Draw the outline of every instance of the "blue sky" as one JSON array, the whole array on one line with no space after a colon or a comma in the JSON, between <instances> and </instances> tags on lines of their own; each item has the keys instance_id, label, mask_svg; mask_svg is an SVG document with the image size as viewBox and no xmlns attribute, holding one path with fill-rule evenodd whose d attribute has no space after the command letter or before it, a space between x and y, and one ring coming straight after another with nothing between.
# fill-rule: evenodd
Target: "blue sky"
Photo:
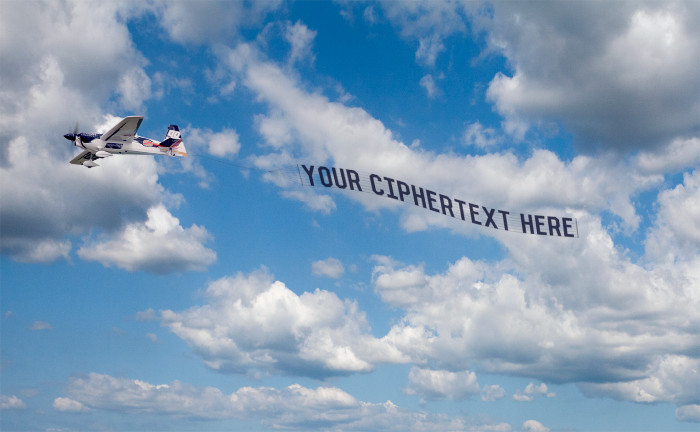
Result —
<instances>
[{"instance_id":1,"label":"blue sky","mask_svg":"<svg viewBox=\"0 0 700 432\"><path fill-rule=\"evenodd\" d=\"M7 1L0 16L0 160L1 332L0 429L10 431L136 430L553 431L696 431L700 417L700 44L698 2L167 2ZM304 186L289 180L299 164L342 168L389 177L493 209L576 218L579 238L505 233L373 194ZM67 163L78 152L62 136L78 123L82 132L103 132L127 114L145 116L139 134L161 140L169 124L179 124L190 155L186 160L143 156L111 157L92 170Z\"/></svg>"}]
</instances>

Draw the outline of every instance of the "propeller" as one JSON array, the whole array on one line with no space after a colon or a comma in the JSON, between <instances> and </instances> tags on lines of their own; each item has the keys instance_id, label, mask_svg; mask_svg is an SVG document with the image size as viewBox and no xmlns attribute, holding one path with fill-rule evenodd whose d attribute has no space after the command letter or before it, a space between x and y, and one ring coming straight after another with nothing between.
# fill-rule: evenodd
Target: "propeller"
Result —
<instances>
[{"instance_id":1,"label":"propeller","mask_svg":"<svg viewBox=\"0 0 700 432\"><path fill-rule=\"evenodd\" d=\"M64 138L75 143L75 142L79 135L78 132L78 124L77 121L73 129L73 132L71 133L64 134Z\"/></svg>"}]
</instances>

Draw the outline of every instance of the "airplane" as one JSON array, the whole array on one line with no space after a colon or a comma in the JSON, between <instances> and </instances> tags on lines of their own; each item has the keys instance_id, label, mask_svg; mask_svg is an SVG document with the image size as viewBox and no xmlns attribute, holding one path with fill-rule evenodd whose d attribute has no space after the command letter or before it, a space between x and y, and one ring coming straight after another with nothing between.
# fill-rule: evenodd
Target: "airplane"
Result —
<instances>
[{"instance_id":1,"label":"airplane","mask_svg":"<svg viewBox=\"0 0 700 432\"><path fill-rule=\"evenodd\" d=\"M102 158L110 157L117 154L152 155L163 155L187 157L187 152L177 125L170 125L163 141L154 140L136 135L143 119L143 116L127 116L104 134L93 133L77 133L77 125L73 133L64 134L64 138L73 142L75 146L84 149L81 153L71 160L70 164L82 165L89 168L100 166L95 161Z\"/></svg>"}]
</instances>

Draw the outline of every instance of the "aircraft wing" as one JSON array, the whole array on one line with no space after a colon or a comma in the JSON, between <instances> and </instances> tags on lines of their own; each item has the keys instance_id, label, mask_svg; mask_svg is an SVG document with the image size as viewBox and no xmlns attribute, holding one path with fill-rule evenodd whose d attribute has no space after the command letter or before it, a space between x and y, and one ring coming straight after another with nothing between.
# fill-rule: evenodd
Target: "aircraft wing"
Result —
<instances>
[{"instance_id":1,"label":"aircraft wing","mask_svg":"<svg viewBox=\"0 0 700 432\"><path fill-rule=\"evenodd\" d=\"M143 119L143 116L130 116L125 118L107 132L101 136L101 140L106 143L131 143L133 139L134 139Z\"/></svg>"},{"instance_id":2,"label":"aircraft wing","mask_svg":"<svg viewBox=\"0 0 700 432\"><path fill-rule=\"evenodd\" d=\"M89 150L85 150L82 152L70 161L71 164L81 165L86 161L92 160L93 156L92 152Z\"/></svg>"}]
</instances>

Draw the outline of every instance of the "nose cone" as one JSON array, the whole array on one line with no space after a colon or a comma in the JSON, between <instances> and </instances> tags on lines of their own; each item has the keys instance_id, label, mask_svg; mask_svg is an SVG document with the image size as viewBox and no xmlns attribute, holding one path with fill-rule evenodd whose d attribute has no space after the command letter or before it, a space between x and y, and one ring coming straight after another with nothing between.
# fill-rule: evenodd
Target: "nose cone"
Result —
<instances>
[{"instance_id":1,"label":"nose cone","mask_svg":"<svg viewBox=\"0 0 700 432\"><path fill-rule=\"evenodd\" d=\"M64 138L68 139L66 140L74 141L76 137L76 135L72 133L69 133L64 135Z\"/></svg>"}]
</instances>

